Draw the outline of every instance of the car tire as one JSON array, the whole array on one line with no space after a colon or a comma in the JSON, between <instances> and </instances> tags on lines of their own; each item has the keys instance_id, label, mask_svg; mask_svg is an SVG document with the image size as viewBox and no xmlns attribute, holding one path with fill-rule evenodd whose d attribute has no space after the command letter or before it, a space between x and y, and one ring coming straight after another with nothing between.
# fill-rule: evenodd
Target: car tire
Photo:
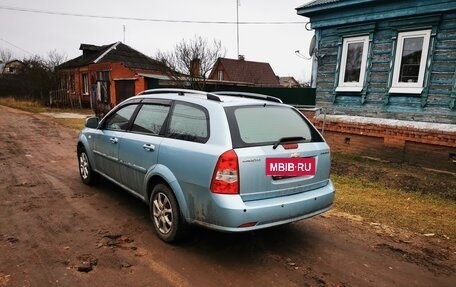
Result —
<instances>
[{"instance_id":1,"label":"car tire","mask_svg":"<svg viewBox=\"0 0 456 287\"><path fill-rule=\"evenodd\" d=\"M85 184L90 185L94 185L98 180L98 175L92 168L86 151L84 147L82 147L78 149L78 161L79 173L82 180Z\"/></svg>"},{"instance_id":2,"label":"car tire","mask_svg":"<svg viewBox=\"0 0 456 287\"><path fill-rule=\"evenodd\" d=\"M179 206L173 193L167 185L163 184L156 184L151 193L149 205L150 213L154 228L159 238L168 243L176 242L183 238L186 228L186 224L185 220L181 214Z\"/></svg>"}]
</instances>

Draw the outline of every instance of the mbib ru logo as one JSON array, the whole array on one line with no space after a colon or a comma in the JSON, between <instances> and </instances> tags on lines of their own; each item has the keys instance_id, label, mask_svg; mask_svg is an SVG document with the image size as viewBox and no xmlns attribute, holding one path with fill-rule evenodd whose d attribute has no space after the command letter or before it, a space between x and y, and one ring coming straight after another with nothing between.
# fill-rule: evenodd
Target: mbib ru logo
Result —
<instances>
[{"instance_id":1,"label":"mbib ru logo","mask_svg":"<svg viewBox=\"0 0 456 287\"><path fill-rule=\"evenodd\" d=\"M271 176L294 176L315 175L316 171L316 163L315 158L266 158L266 175Z\"/></svg>"}]
</instances>

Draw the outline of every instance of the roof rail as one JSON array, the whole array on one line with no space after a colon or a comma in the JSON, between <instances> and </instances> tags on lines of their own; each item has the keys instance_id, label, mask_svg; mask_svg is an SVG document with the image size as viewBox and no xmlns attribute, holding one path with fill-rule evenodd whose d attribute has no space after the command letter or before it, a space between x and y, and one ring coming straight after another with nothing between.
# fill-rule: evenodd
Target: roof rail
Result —
<instances>
[{"instance_id":1,"label":"roof rail","mask_svg":"<svg viewBox=\"0 0 456 287\"><path fill-rule=\"evenodd\" d=\"M185 94L189 94L206 96L207 99L210 100L221 102L221 99L216 95L202 91L185 89L162 88L160 89L151 89L140 92L138 95L144 95L168 93L176 93L181 96L184 96Z\"/></svg>"},{"instance_id":2,"label":"roof rail","mask_svg":"<svg viewBox=\"0 0 456 287\"><path fill-rule=\"evenodd\" d=\"M218 91L212 93L218 95L235 96L248 98L265 100L279 103L283 103L282 100L276 97L260 94L246 92L230 91Z\"/></svg>"}]
</instances>

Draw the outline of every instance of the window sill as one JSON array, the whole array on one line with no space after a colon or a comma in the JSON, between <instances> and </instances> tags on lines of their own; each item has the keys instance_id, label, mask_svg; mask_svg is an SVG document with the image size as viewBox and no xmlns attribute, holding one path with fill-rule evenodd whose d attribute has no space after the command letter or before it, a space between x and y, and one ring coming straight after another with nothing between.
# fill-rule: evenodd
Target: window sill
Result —
<instances>
[{"instance_id":1,"label":"window sill","mask_svg":"<svg viewBox=\"0 0 456 287\"><path fill-rule=\"evenodd\" d=\"M363 89L363 87L359 86L348 87L348 86L341 86L337 87L335 91L338 92L358 92L358 93L362 91Z\"/></svg>"},{"instance_id":2,"label":"window sill","mask_svg":"<svg viewBox=\"0 0 456 287\"><path fill-rule=\"evenodd\" d=\"M423 88L421 87L416 88L408 87L391 87L389 91L390 94L421 94L423 90Z\"/></svg>"}]
</instances>

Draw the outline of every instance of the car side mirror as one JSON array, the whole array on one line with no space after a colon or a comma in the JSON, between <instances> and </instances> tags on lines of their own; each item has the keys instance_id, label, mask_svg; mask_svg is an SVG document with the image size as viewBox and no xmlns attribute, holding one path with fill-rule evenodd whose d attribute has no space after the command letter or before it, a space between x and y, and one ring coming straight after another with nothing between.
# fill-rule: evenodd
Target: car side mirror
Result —
<instances>
[{"instance_id":1,"label":"car side mirror","mask_svg":"<svg viewBox=\"0 0 456 287\"><path fill-rule=\"evenodd\" d=\"M94 129L98 128L99 122L99 118L97 117L90 117L88 118L87 118L85 123L85 127Z\"/></svg>"}]
</instances>

